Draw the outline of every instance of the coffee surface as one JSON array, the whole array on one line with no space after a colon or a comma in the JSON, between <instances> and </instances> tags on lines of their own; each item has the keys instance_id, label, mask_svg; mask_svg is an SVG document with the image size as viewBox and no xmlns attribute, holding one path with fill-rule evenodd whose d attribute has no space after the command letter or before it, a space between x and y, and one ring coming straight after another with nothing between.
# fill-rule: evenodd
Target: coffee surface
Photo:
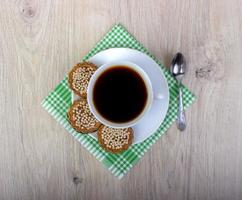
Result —
<instances>
[{"instance_id":1,"label":"coffee surface","mask_svg":"<svg viewBox=\"0 0 242 200\"><path fill-rule=\"evenodd\" d=\"M113 122L118 123L123 123L128 122L136 118L143 110L146 104L148 95L146 86L144 81L142 77L135 71L125 66L115 66L109 69L108 69L102 73L96 81L93 92L93 99L94 105L99 113L106 119Z\"/></svg>"}]
</instances>

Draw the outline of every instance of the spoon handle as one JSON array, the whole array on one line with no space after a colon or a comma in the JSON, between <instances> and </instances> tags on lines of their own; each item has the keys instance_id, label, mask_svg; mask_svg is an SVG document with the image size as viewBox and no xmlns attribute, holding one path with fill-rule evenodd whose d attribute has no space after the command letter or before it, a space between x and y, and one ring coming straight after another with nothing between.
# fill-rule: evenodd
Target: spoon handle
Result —
<instances>
[{"instance_id":1,"label":"spoon handle","mask_svg":"<svg viewBox=\"0 0 242 200\"><path fill-rule=\"evenodd\" d=\"M186 120L183 104L183 99L182 90L181 83L179 83L179 89L178 104L178 111L177 126L180 131L181 131L185 130L186 126Z\"/></svg>"}]
</instances>

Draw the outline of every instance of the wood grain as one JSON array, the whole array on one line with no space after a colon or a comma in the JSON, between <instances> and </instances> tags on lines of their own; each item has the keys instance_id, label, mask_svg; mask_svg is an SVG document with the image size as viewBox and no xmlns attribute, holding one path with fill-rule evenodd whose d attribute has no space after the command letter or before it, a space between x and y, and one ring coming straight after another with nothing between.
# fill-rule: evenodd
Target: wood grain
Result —
<instances>
[{"instance_id":1,"label":"wood grain","mask_svg":"<svg viewBox=\"0 0 242 200\"><path fill-rule=\"evenodd\" d=\"M0 13L0 171L0 200L15 199L96 199L113 199L117 200L136 199L189 199L193 200L216 199L242 200L242 92L241 84L242 70L242 0L236 0L152 0L148 1L120 0L61 0L17 0L13 1L1 0ZM40 102L66 74L72 65L78 62L110 28L114 23L121 23L159 59L168 67L173 54L180 50L187 57L189 70L184 82L197 95L197 101L187 110L188 129L183 133L179 133L174 124L169 130L151 149L133 169L120 181L114 177L40 107Z\"/></svg>"}]
</instances>

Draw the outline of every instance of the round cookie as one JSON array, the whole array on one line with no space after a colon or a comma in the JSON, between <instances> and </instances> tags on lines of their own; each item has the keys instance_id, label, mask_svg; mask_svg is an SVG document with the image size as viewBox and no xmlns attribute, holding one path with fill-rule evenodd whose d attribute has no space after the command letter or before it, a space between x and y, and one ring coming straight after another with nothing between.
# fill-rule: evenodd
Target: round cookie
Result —
<instances>
[{"instance_id":1,"label":"round cookie","mask_svg":"<svg viewBox=\"0 0 242 200\"><path fill-rule=\"evenodd\" d=\"M131 128L126 128L120 129L112 128L107 126L101 125L101 126L98 131L97 136L98 134L98 139L99 143L103 149L112 153L120 153L128 149L128 147L132 144L133 136L133 129Z\"/></svg>"},{"instance_id":2,"label":"round cookie","mask_svg":"<svg viewBox=\"0 0 242 200\"><path fill-rule=\"evenodd\" d=\"M70 108L67 114L67 117L71 125L77 132L84 133L90 133L95 131L100 127L101 123L94 117L89 108L87 101L85 99L75 100L74 102Z\"/></svg>"},{"instance_id":3,"label":"round cookie","mask_svg":"<svg viewBox=\"0 0 242 200\"><path fill-rule=\"evenodd\" d=\"M69 73L68 76L68 80L69 86L74 92L76 94L81 97L86 98L87 94L87 91L88 83L92 75L93 75L97 68L98 67L93 64L88 62L83 62L75 65Z\"/></svg>"}]
</instances>

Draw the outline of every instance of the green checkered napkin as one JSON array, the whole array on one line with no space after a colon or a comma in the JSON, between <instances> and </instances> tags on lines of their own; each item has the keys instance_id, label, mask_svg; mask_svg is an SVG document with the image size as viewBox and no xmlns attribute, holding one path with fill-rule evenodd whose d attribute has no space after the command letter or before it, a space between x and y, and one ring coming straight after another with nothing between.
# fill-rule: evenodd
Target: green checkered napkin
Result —
<instances>
[{"instance_id":1,"label":"green checkered napkin","mask_svg":"<svg viewBox=\"0 0 242 200\"><path fill-rule=\"evenodd\" d=\"M108 153L100 147L96 139L89 135L83 135L76 132L69 124L66 117L67 111L71 104L71 91L68 86L67 76L62 80L52 92L43 100L42 105L51 115L91 153L101 162L116 176L121 179L125 173L129 171L139 160L150 147L160 138L176 119L177 109L177 96L178 90L175 79L170 74L166 68L145 48L131 35L127 31L124 27L119 24L113 27L103 38L83 59L84 61L101 51L106 49L119 47L135 49L147 54L159 64L163 71L167 79L169 87L170 95L169 109L165 119L158 129L147 139L141 143L133 145L126 151L121 154L116 154ZM186 109L195 99L195 97L187 88L183 87L184 103Z\"/></svg>"}]
</instances>

